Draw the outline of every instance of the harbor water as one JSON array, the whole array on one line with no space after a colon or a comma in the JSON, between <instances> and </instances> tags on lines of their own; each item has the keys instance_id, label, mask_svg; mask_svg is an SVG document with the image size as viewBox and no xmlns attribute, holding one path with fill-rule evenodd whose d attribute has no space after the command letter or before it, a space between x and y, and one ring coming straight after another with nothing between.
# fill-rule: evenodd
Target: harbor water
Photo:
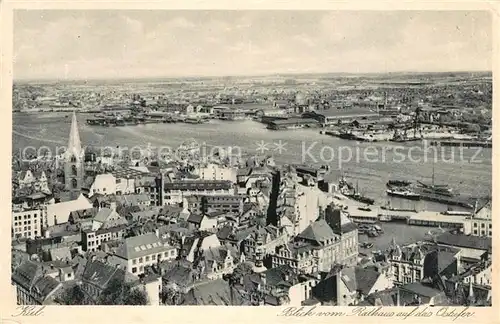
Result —
<instances>
[{"instance_id":1,"label":"harbor water","mask_svg":"<svg viewBox=\"0 0 500 324\"><path fill-rule=\"evenodd\" d=\"M349 180L358 185L361 194L375 199L377 204L387 204L389 200L392 207L442 211L449 207L436 203L421 201L413 201L387 197L385 183L391 179L402 179L430 183L433 170L436 184L446 184L464 196L482 197L491 195L492 174L491 149L465 148L461 151L443 147L438 154L425 157L423 151L414 148L423 143L391 143L383 142L371 143L350 141L319 134L319 129L304 129L284 131L275 131L266 129L266 125L250 120L238 121L225 121L213 120L205 124L150 124L134 126L110 127L91 126L86 124L87 114L78 114L81 139L83 144L96 147L114 147L118 145L126 147L176 147L192 138L200 144L225 148L236 147L249 154L260 153L272 155L277 163L295 163L317 165L329 165L331 169L328 179L334 179L345 174ZM29 114L13 113L13 152L20 152L27 147L38 149L43 146L53 150L66 145L70 124L68 113L43 113ZM337 153L351 151L352 157L341 156ZM368 159L362 153L367 150L373 151ZM405 153L408 158L401 160ZM459 207L452 208L460 211Z\"/></svg>"}]
</instances>

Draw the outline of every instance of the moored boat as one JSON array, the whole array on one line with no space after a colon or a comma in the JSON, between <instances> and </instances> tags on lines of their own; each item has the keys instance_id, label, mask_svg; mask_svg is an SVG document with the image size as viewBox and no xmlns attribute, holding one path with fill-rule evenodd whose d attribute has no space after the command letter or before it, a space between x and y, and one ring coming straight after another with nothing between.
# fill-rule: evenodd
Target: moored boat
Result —
<instances>
[{"instance_id":1,"label":"moored boat","mask_svg":"<svg viewBox=\"0 0 500 324\"><path fill-rule=\"evenodd\" d=\"M390 196L413 200L420 200L421 196L419 194L407 189L402 190L402 189L391 188L386 190L386 193Z\"/></svg>"},{"instance_id":2,"label":"moored boat","mask_svg":"<svg viewBox=\"0 0 500 324\"><path fill-rule=\"evenodd\" d=\"M387 187L406 187L411 185L412 183L411 181L405 180L389 180L386 184Z\"/></svg>"}]
</instances>

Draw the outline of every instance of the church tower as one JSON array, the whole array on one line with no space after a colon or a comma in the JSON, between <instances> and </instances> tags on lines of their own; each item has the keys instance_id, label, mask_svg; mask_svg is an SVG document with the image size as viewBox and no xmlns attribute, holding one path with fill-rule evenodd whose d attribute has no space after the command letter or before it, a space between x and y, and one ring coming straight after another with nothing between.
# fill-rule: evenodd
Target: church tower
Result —
<instances>
[{"instance_id":1,"label":"church tower","mask_svg":"<svg viewBox=\"0 0 500 324\"><path fill-rule=\"evenodd\" d=\"M76 116L75 112L73 112L68 145L64 157L64 167L65 189L71 192L71 196L74 200L79 196L81 188L83 184L83 175L84 151L81 145L78 128Z\"/></svg>"}]
</instances>

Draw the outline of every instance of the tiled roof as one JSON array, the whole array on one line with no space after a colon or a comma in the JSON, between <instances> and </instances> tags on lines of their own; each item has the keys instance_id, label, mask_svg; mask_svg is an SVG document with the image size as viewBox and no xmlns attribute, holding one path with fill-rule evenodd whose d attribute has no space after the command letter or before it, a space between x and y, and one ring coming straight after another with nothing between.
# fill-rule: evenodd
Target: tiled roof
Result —
<instances>
[{"instance_id":1,"label":"tiled roof","mask_svg":"<svg viewBox=\"0 0 500 324\"><path fill-rule=\"evenodd\" d=\"M275 287L281 285L292 286L298 283L299 279L298 275L291 266L287 265L281 265L281 266L269 269L268 269L262 273L265 277L267 286Z\"/></svg>"},{"instance_id":2,"label":"tiled roof","mask_svg":"<svg viewBox=\"0 0 500 324\"><path fill-rule=\"evenodd\" d=\"M83 274L83 280L88 281L96 285L102 289L104 289L109 282L114 278L125 278L125 271L116 267L108 265L100 261L88 261L85 267Z\"/></svg>"},{"instance_id":3,"label":"tiled roof","mask_svg":"<svg viewBox=\"0 0 500 324\"><path fill-rule=\"evenodd\" d=\"M367 296L381 274L376 271L359 267L344 268L340 273L341 279L351 292L359 291Z\"/></svg>"},{"instance_id":4,"label":"tiled roof","mask_svg":"<svg viewBox=\"0 0 500 324\"><path fill-rule=\"evenodd\" d=\"M312 223L301 233L296 237L310 241L317 242L317 244L322 245L324 241L331 239L335 239L338 237L324 219L320 219Z\"/></svg>"},{"instance_id":5,"label":"tiled roof","mask_svg":"<svg viewBox=\"0 0 500 324\"><path fill-rule=\"evenodd\" d=\"M149 202L150 200L149 196L146 194L129 194L125 195L120 195L116 197L118 203L122 205L130 205L135 206L133 205L138 205L145 202Z\"/></svg>"},{"instance_id":6,"label":"tiled roof","mask_svg":"<svg viewBox=\"0 0 500 324\"><path fill-rule=\"evenodd\" d=\"M68 247L61 247L57 248L54 248L50 249L50 253L51 259L52 261L59 260L64 260L68 259L69 260L71 259L71 255L70 251Z\"/></svg>"},{"instance_id":7,"label":"tiled roof","mask_svg":"<svg viewBox=\"0 0 500 324\"><path fill-rule=\"evenodd\" d=\"M217 279L202 285L197 286L191 289L185 296L184 305L202 305L209 306L213 305L226 306L235 306L242 305L244 301L241 295L236 289L232 289L227 282L221 279Z\"/></svg>"},{"instance_id":8,"label":"tiled roof","mask_svg":"<svg viewBox=\"0 0 500 324\"><path fill-rule=\"evenodd\" d=\"M188 218L187 221L190 223L196 224L200 224L205 216L203 214L199 213L191 213Z\"/></svg>"},{"instance_id":9,"label":"tiled roof","mask_svg":"<svg viewBox=\"0 0 500 324\"><path fill-rule=\"evenodd\" d=\"M149 255L166 251L172 249L173 247L166 245L153 233L148 233L143 235L127 238L121 246L117 249L116 255L128 260Z\"/></svg>"},{"instance_id":10,"label":"tiled roof","mask_svg":"<svg viewBox=\"0 0 500 324\"><path fill-rule=\"evenodd\" d=\"M441 275L443 271L447 269L452 263L457 261L454 253L443 251L432 251L425 256L424 263L424 276L428 277L428 276L432 277L436 275Z\"/></svg>"},{"instance_id":11,"label":"tiled roof","mask_svg":"<svg viewBox=\"0 0 500 324\"><path fill-rule=\"evenodd\" d=\"M45 301L48 296L55 290L59 288L62 284L60 282L53 278L49 276L45 276L41 278L34 284L33 288L36 296L39 302L41 302Z\"/></svg>"},{"instance_id":12,"label":"tiled roof","mask_svg":"<svg viewBox=\"0 0 500 324\"><path fill-rule=\"evenodd\" d=\"M444 244L463 248L467 248L483 250L487 251L491 250L492 246L492 240L491 238L460 234L454 234L450 232L446 232L436 237L436 242L440 244Z\"/></svg>"},{"instance_id":13,"label":"tiled roof","mask_svg":"<svg viewBox=\"0 0 500 324\"><path fill-rule=\"evenodd\" d=\"M104 223L112 213L113 212L111 209L107 208L101 208L94 218L94 220L99 222Z\"/></svg>"},{"instance_id":14,"label":"tiled roof","mask_svg":"<svg viewBox=\"0 0 500 324\"><path fill-rule=\"evenodd\" d=\"M423 285L419 282L413 282L400 287L400 289L406 291L419 295L427 297L433 297L442 293L441 291Z\"/></svg>"},{"instance_id":15,"label":"tiled roof","mask_svg":"<svg viewBox=\"0 0 500 324\"><path fill-rule=\"evenodd\" d=\"M22 262L22 264L16 268L12 274L12 280L17 284L28 290L32 287L35 282L36 278L41 275L42 265L29 260Z\"/></svg>"},{"instance_id":16,"label":"tiled roof","mask_svg":"<svg viewBox=\"0 0 500 324\"><path fill-rule=\"evenodd\" d=\"M123 178L130 179L134 178L139 177L145 174L145 173L141 171L128 168L124 169L118 169L112 172L112 173L115 177L116 178Z\"/></svg>"}]
</instances>

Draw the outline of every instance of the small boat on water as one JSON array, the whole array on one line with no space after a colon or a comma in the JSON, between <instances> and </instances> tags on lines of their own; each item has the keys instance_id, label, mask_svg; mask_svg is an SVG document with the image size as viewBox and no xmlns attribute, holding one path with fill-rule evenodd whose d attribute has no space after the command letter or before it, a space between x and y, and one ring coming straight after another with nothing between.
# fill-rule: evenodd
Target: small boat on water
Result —
<instances>
[{"instance_id":1,"label":"small boat on water","mask_svg":"<svg viewBox=\"0 0 500 324\"><path fill-rule=\"evenodd\" d=\"M363 242L359 244L361 248L365 249L369 249L372 248L374 244L370 242Z\"/></svg>"},{"instance_id":2,"label":"small boat on water","mask_svg":"<svg viewBox=\"0 0 500 324\"><path fill-rule=\"evenodd\" d=\"M375 201L374 199L364 196L358 193L354 193L346 196L360 202L370 205L373 205Z\"/></svg>"},{"instance_id":3,"label":"small boat on water","mask_svg":"<svg viewBox=\"0 0 500 324\"><path fill-rule=\"evenodd\" d=\"M403 180L389 180L386 184L387 187L407 187L411 185L412 183L411 181Z\"/></svg>"},{"instance_id":4,"label":"small boat on water","mask_svg":"<svg viewBox=\"0 0 500 324\"><path fill-rule=\"evenodd\" d=\"M386 190L386 193L390 196L413 200L420 200L421 197L420 194L414 192L408 189L399 189L391 188Z\"/></svg>"}]
</instances>

